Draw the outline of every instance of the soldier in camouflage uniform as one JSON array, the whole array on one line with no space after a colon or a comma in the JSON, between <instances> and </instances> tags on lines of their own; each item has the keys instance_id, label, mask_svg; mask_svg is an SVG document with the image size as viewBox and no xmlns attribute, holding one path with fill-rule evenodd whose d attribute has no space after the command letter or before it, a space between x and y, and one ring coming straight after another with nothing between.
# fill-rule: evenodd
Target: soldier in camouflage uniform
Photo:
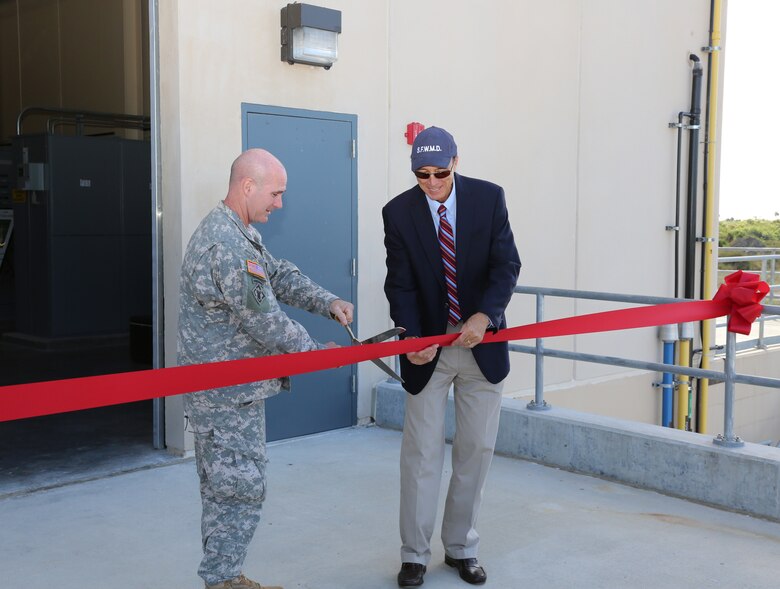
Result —
<instances>
[{"instance_id":1,"label":"soldier in camouflage uniform","mask_svg":"<svg viewBox=\"0 0 780 589\"><path fill-rule=\"evenodd\" d=\"M279 301L327 317L333 316L344 325L352 321L353 306L313 282L289 261L274 258L263 244L260 234L250 223L265 223L273 210L282 207L282 195L286 187L286 173L281 163L267 151L255 149L243 153L232 164L228 196L200 222L187 247L181 272L178 347L178 362L183 365L314 350L335 346L314 341L304 328L281 311ZM202 501L202 538L204 555L198 571L209 589L282 589L262 586L241 575L242 564L260 518L266 487L265 423L264 400L289 386L289 378L280 378L185 395L185 410L195 437L195 449Z\"/></svg>"}]
</instances>

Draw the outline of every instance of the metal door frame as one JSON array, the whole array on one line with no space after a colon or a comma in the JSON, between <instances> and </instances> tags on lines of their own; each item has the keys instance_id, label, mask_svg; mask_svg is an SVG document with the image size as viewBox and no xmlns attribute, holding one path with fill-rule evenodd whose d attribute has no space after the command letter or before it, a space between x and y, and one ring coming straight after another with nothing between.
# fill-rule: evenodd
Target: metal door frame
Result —
<instances>
[{"instance_id":1,"label":"metal door frame","mask_svg":"<svg viewBox=\"0 0 780 589\"><path fill-rule=\"evenodd\" d=\"M165 367L164 344L164 288L163 265L162 184L160 149L161 144L160 113L159 41L158 0L149 0L148 6L149 20L150 95L151 143L151 185L152 199L150 212L152 219L152 345L153 369ZM165 398L153 398L153 446L156 450L165 448Z\"/></svg>"}]
</instances>

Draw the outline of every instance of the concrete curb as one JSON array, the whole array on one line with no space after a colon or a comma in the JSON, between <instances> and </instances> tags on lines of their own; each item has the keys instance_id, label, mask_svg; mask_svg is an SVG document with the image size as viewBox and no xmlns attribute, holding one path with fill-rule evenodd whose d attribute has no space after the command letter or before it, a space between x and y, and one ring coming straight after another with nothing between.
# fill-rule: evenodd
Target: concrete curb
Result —
<instances>
[{"instance_id":1,"label":"concrete curb","mask_svg":"<svg viewBox=\"0 0 780 589\"><path fill-rule=\"evenodd\" d=\"M711 436L557 408L542 411L528 410L524 401L505 399L502 406L496 452L502 455L534 461L579 473L593 475L687 499L780 522L780 449L747 442L742 448L727 448L715 445ZM381 428L402 429L405 393L399 384L386 381L376 386L376 422ZM454 433L453 399L449 398L445 432L449 441Z\"/></svg>"}]
</instances>

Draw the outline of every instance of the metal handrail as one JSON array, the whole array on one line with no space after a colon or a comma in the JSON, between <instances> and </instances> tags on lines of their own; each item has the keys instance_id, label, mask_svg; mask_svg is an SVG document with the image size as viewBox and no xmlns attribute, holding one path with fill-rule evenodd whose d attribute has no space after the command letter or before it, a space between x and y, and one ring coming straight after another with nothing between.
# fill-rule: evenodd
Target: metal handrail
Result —
<instances>
[{"instance_id":1,"label":"metal handrail","mask_svg":"<svg viewBox=\"0 0 780 589\"><path fill-rule=\"evenodd\" d=\"M33 107L22 109L17 118L17 135L22 135L22 123L25 118L34 115L53 115L58 117L57 121L60 122L66 119L72 120L76 127L80 135L82 128L96 122L107 123L116 128L129 128L138 129L139 125L145 130L150 129L150 118L146 116L121 113L109 113L93 111L42 107Z\"/></svg>"},{"instance_id":2,"label":"metal handrail","mask_svg":"<svg viewBox=\"0 0 780 589\"><path fill-rule=\"evenodd\" d=\"M613 302L619 302L643 304L661 304L692 301L692 299L624 294L595 291L589 291L544 287L538 287L516 286L514 292L520 294L529 294L551 296L566 298L571 298L597 300Z\"/></svg>"},{"instance_id":3,"label":"metal handrail","mask_svg":"<svg viewBox=\"0 0 780 589\"><path fill-rule=\"evenodd\" d=\"M91 119L87 118L76 120L65 118L48 118L46 124L46 130L47 134L54 134L58 126L74 126L80 134L84 127L97 128L107 128L114 129L118 128L139 130L140 131L150 131L150 126L148 121L124 121L121 125L117 125L114 121Z\"/></svg>"},{"instance_id":4,"label":"metal handrail","mask_svg":"<svg viewBox=\"0 0 780 589\"><path fill-rule=\"evenodd\" d=\"M728 263L747 261L774 260L780 260L780 254L755 254L757 255L734 256L725 256L719 257L719 262ZM777 251L774 248L773 251Z\"/></svg>"},{"instance_id":5,"label":"metal handrail","mask_svg":"<svg viewBox=\"0 0 780 589\"><path fill-rule=\"evenodd\" d=\"M722 246L718 248L719 252L728 251L780 251L780 247L776 247L758 246L755 247L751 246Z\"/></svg>"},{"instance_id":6,"label":"metal handrail","mask_svg":"<svg viewBox=\"0 0 780 589\"><path fill-rule=\"evenodd\" d=\"M602 355L590 354L545 348L543 338L536 338L534 347L516 344L509 344L510 351L535 355L535 399L527 404L529 409L540 410L550 409L550 405L544 399L544 356L625 367L656 372L666 372L713 380L723 381L725 385L724 424L724 434L718 434L712 442L725 447L739 447L745 444L733 431L734 384L739 383L780 389L780 379L752 375L738 374L735 369L736 349L736 334L728 331L723 372ZM544 296L644 304L663 304L687 301L687 299L660 297L541 287L518 286L513 289L515 294L528 294L536 296L536 322L544 321ZM764 305L763 314L780 314L780 306Z\"/></svg>"}]
</instances>

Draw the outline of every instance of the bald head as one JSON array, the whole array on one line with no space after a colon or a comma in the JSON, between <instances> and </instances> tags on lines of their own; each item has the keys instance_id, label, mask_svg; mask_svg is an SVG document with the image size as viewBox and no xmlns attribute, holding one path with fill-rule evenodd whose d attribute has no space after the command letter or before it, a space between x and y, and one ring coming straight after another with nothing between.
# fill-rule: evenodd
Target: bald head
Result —
<instances>
[{"instance_id":1,"label":"bald head","mask_svg":"<svg viewBox=\"0 0 780 589\"><path fill-rule=\"evenodd\" d=\"M262 183L267 176L269 172L274 171L285 170L280 161L272 154L266 150L257 148L253 148L241 153L234 161L231 167L229 186L238 183L244 178L252 178Z\"/></svg>"},{"instance_id":2,"label":"bald head","mask_svg":"<svg viewBox=\"0 0 780 589\"><path fill-rule=\"evenodd\" d=\"M226 205L237 213L245 224L258 222L263 223L268 220L268 216L275 208L281 208L281 197L286 188L287 177L285 168L274 155L263 149L249 149L237 157L231 166L228 193L224 201Z\"/></svg>"}]
</instances>

